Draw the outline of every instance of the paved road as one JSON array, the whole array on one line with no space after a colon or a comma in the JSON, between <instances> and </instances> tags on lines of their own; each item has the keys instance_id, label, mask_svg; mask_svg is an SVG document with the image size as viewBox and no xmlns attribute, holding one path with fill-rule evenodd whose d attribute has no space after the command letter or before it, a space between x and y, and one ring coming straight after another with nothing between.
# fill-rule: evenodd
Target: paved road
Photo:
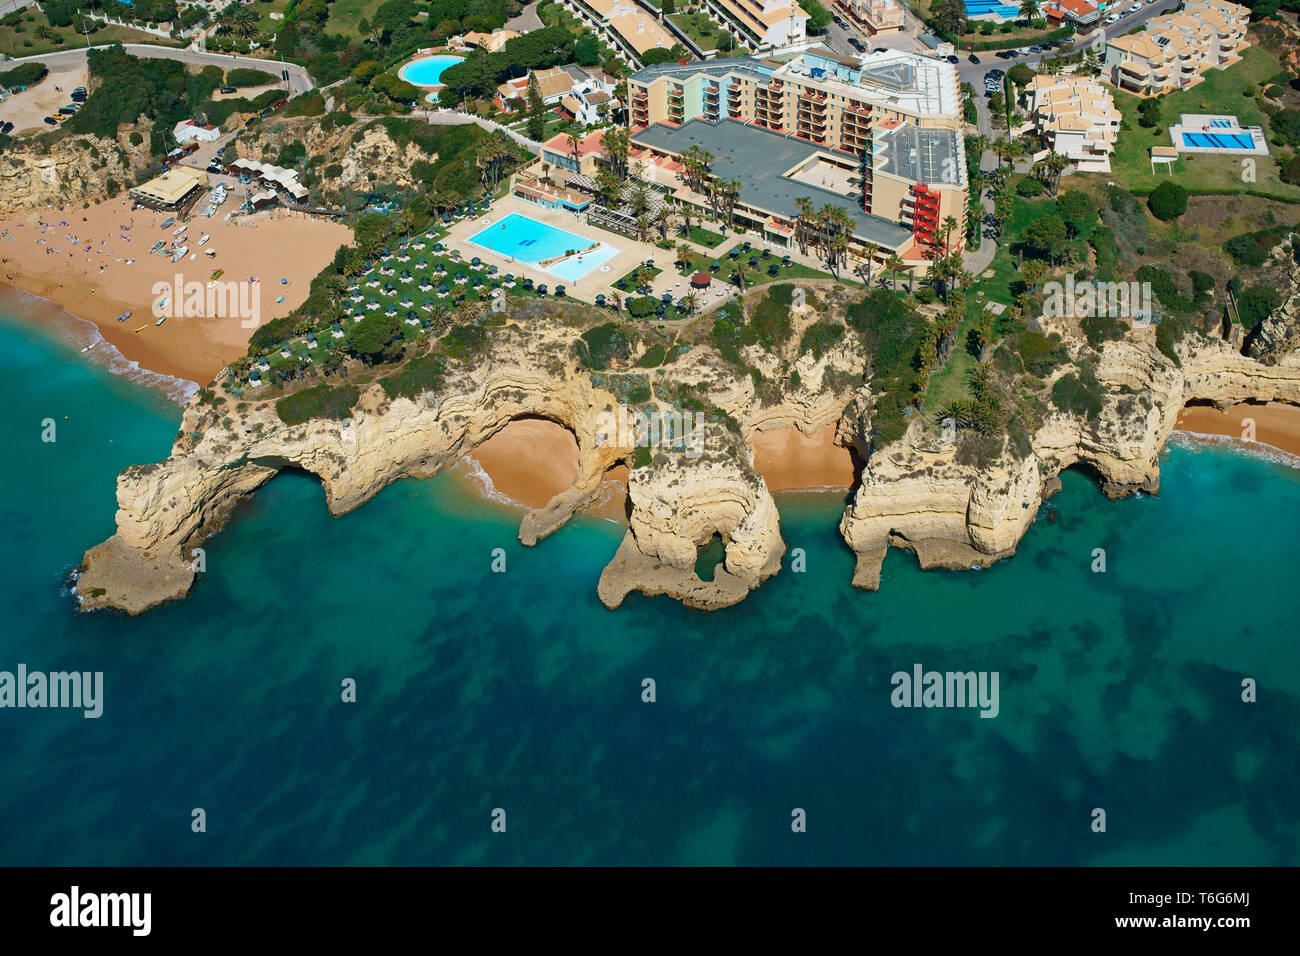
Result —
<instances>
[{"instance_id":1,"label":"paved road","mask_svg":"<svg viewBox=\"0 0 1300 956\"><path fill-rule=\"evenodd\" d=\"M199 66L215 65L228 69L234 66L244 66L278 73L281 68L288 70L290 90L294 95L311 90L314 86L305 68L293 63L282 64L277 61L230 54L199 52L193 50L162 47L146 44L125 44L124 49L132 55L147 58L165 58ZM30 56L13 58L12 63L31 61L43 62L49 65L85 60L87 48L77 48Z\"/></svg>"},{"instance_id":2,"label":"paved road","mask_svg":"<svg viewBox=\"0 0 1300 956\"><path fill-rule=\"evenodd\" d=\"M535 154L541 154L542 145L505 126L480 117L475 117L452 110L440 110L438 111L415 111L411 115L424 118L432 125L465 125L473 122L488 131L500 131L517 143Z\"/></svg>"},{"instance_id":3,"label":"paved road","mask_svg":"<svg viewBox=\"0 0 1300 956\"><path fill-rule=\"evenodd\" d=\"M515 17L505 23L503 28L523 33L543 28L544 24L537 12L540 0L533 0Z\"/></svg>"}]
</instances>

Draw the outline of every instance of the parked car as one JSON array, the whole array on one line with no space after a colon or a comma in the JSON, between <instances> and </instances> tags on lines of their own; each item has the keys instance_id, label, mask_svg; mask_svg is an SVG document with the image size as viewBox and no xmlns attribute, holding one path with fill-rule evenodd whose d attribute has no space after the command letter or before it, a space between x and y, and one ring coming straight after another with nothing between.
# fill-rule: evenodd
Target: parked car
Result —
<instances>
[{"instance_id":1,"label":"parked car","mask_svg":"<svg viewBox=\"0 0 1300 956\"><path fill-rule=\"evenodd\" d=\"M1142 7L1142 2L1134 2L1128 9L1128 13L1135 13L1140 11Z\"/></svg>"},{"instance_id":2,"label":"parked car","mask_svg":"<svg viewBox=\"0 0 1300 956\"><path fill-rule=\"evenodd\" d=\"M237 88L227 86L219 88L222 94L233 94L237 92Z\"/></svg>"},{"instance_id":3,"label":"parked car","mask_svg":"<svg viewBox=\"0 0 1300 956\"><path fill-rule=\"evenodd\" d=\"M849 37L848 40L849 45L859 52L865 52L866 49L864 44L856 37Z\"/></svg>"},{"instance_id":4,"label":"parked car","mask_svg":"<svg viewBox=\"0 0 1300 956\"><path fill-rule=\"evenodd\" d=\"M975 53L971 53L968 58L970 62L974 64L978 64L981 62L979 58Z\"/></svg>"},{"instance_id":5,"label":"parked car","mask_svg":"<svg viewBox=\"0 0 1300 956\"><path fill-rule=\"evenodd\" d=\"M2 122L4 123L0 123L0 135L7 135L14 127L14 123L7 121Z\"/></svg>"},{"instance_id":6,"label":"parked car","mask_svg":"<svg viewBox=\"0 0 1300 956\"><path fill-rule=\"evenodd\" d=\"M1036 46L1031 47L1029 52L1032 54L1040 54L1044 51L1042 46L1034 45Z\"/></svg>"},{"instance_id":7,"label":"parked car","mask_svg":"<svg viewBox=\"0 0 1300 956\"><path fill-rule=\"evenodd\" d=\"M43 118L43 122L49 125L54 126L58 125L58 120L51 116L47 116Z\"/></svg>"},{"instance_id":8,"label":"parked car","mask_svg":"<svg viewBox=\"0 0 1300 956\"><path fill-rule=\"evenodd\" d=\"M946 58L950 64L959 64L960 61L958 56L955 55L951 55Z\"/></svg>"},{"instance_id":9,"label":"parked car","mask_svg":"<svg viewBox=\"0 0 1300 956\"><path fill-rule=\"evenodd\" d=\"M1105 18L1104 23L1108 24L1112 24L1116 22L1120 19L1120 15L1117 13L1112 13Z\"/></svg>"},{"instance_id":10,"label":"parked car","mask_svg":"<svg viewBox=\"0 0 1300 956\"><path fill-rule=\"evenodd\" d=\"M76 109L69 106L65 106L58 109L58 114L65 116L70 116L76 114Z\"/></svg>"}]
</instances>

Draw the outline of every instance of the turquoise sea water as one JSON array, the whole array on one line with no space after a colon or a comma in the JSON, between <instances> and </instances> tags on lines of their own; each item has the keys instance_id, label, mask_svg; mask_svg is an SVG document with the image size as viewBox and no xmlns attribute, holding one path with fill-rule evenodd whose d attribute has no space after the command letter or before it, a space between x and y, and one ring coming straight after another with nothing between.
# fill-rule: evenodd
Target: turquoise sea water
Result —
<instances>
[{"instance_id":1,"label":"turquoise sea water","mask_svg":"<svg viewBox=\"0 0 1300 956\"><path fill-rule=\"evenodd\" d=\"M115 472L166 456L180 410L26 327L0 322L0 382L8 487L0 508L0 566L6 594L0 670L103 670L104 716L92 721L73 711L0 709L0 864L713 863L1294 864L1300 862L1300 654L1294 628L1296 532L1300 525L1300 472L1224 450L1170 449L1161 495L1108 503L1085 476L1072 471L1013 559L984 572L920 573L910 555L890 553L879 594L851 589L852 558L837 536L837 495L781 495L784 536L807 555L806 573L783 571L738 607L708 615L634 595L615 613L597 603L594 583L622 534L612 523L582 517L532 550L517 544L515 513L466 493L455 475L395 483L358 511L332 520L314 479L289 474L272 481L207 548L207 572L188 600L137 617L75 614L64 580L84 550L113 531ZM975 710L892 708L890 674L913 667L999 672L1000 715L981 720ZM1242 676L1259 681L1259 703L1240 702ZM358 702L340 702L340 681L356 678ZM1090 832L1092 808L1107 810L1107 833ZM790 832L794 807L807 810L807 833ZM190 832L194 807L207 811L207 833ZM1091 573L1093 548L1106 549L1107 573ZM490 832L491 812L506 810L507 833ZM644 677L656 680L657 703L641 702ZM506 549L507 572L489 571L496 547ZM44 418L56 421L57 442L40 442Z\"/></svg>"}]
</instances>

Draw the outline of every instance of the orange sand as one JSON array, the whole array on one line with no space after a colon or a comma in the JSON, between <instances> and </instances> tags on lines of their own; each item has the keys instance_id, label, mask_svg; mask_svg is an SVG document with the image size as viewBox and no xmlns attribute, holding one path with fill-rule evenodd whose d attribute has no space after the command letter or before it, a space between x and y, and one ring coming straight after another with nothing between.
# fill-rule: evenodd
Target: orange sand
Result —
<instances>
[{"instance_id":1,"label":"orange sand","mask_svg":"<svg viewBox=\"0 0 1300 956\"><path fill-rule=\"evenodd\" d=\"M851 488L856 476L852 456L848 450L833 443L837 426L830 424L809 435L791 427L757 432L752 439L755 455L755 468L762 475L770 491L827 488Z\"/></svg>"},{"instance_id":2,"label":"orange sand","mask_svg":"<svg viewBox=\"0 0 1300 956\"><path fill-rule=\"evenodd\" d=\"M170 318L159 328L150 309L160 297L153 294L155 282L173 285L179 272L182 283L199 282L205 287L214 269L224 269L223 281L243 281L252 276L259 277L261 323L287 314L308 296L310 280L330 261L338 246L351 241L351 231L344 225L280 211L222 221L223 216L238 205L237 192L209 220L195 214L186 233L192 255L174 264L161 254L147 254L156 240L170 240L179 223L164 231L160 225L168 216L141 208L133 212L121 197L85 209L33 210L0 221L0 277L8 284L61 305L70 312L93 323L124 356L151 370L206 385L225 364L244 353L252 331L236 313L225 318ZM119 324L115 317L129 309L133 318ZM203 232L212 236L202 248L196 245ZM216 250L213 260L201 253ZM74 246L69 235L82 240Z\"/></svg>"},{"instance_id":3,"label":"orange sand","mask_svg":"<svg viewBox=\"0 0 1300 956\"><path fill-rule=\"evenodd\" d=\"M1255 424L1255 440L1300 456L1300 407L1276 403L1257 405L1242 403L1221 411L1213 406L1192 406L1184 408L1177 419L1176 428L1185 431L1244 438L1243 419L1252 418Z\"/></svg>"},{"instance_id":4,"label":"orange sand","mask_svg":"<svg viewBox=\"0 0 1300 956\"><path fill-rule=\"evenodd\" d=\"M524 419L510 422L506 427L473 450L469 456L486 472L497 492L530 508L544 507L554 495L569 487L578 473L579 458L577 441L570 431L557 423L540 419Z\"/></svg>"}]
</instances>

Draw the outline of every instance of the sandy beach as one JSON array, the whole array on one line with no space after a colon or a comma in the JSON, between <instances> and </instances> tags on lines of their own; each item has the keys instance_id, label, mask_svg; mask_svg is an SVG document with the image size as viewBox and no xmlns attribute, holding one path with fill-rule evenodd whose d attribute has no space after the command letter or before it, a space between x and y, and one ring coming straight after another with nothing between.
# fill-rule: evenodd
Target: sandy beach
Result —
<instances>
[{"instance_id":1,"label":"sandy beach","mask_svg":"<svg viewBox=\"0 0 1300 956\"><path fill-rule=\"evenodd\" d=\"M220 317L171 317L160 327L152 313L155 285L198 282L205 288L214 269L224 269L222 280L242 283L255 276L247 291L258 295L261 323L285 315L307 298L311 279L329 262L338 247L351 241L351 231L344 225L274 210L222 223L222 216L237 204L233 196L211 220L196 215L188 225L190 255L174 264L162 254L149 255L149 249L158 240L170 240L179 223L163 231L166 215L141 208L131 212L129 201L120 197L85 209L31 210L0 221L0 276L6 284L49 300L97 326L101 334L129 360L156 372L205 384L227 363L242 354L253 331L238 313ZM115 318L128 310L133 316L120 324ZM196 244L204 233L211 237L201 248ZM213 259L201 253L215 250Z\"/></svg>"},{"instance_id":2,"label":"sandy beach","mask_svg":"<svg viewBox=\"0 0 1300 956\"><path fill-rule=\"evenodd\" d=\"M847 449L834 444L836 424L830 424L809 435L793 427L756 432L752 439L755 455L755 468L763 477L770 491L814 489L849 489L855 480L856 474L851 454Z\"/></svg>"},{"instance_id":3,"label":"sandy beach","mask_svg":"<svg viewBox=\"0 0 1300 956\"><path fill-rule=\"evenodd\" d=\"M499 494L530 508L544 507L553 496L569 486L578 474L579 458L577 441L569 430L554 422L540 419L523 419L511 422L499 432L475 448L469 457L484 470Z\"/></svg>"},{"instance_id":4,"label":"sandy beach","mask_svg":"<svg viewBox=\"0 0 1300 956\"><path fill-rule=\"evenodd\" d=\"M1255 426L1255 441L1269 445L1300 457L1300 407L1276 403L1262 405L1241 403L1222 411L1212 406L1190 406L1183 409L1176 422L1176 429L1187 432L1227 436L1239 439L1245 437L1244 419L1253 419Z\"/></svg>"}]
</instances>

